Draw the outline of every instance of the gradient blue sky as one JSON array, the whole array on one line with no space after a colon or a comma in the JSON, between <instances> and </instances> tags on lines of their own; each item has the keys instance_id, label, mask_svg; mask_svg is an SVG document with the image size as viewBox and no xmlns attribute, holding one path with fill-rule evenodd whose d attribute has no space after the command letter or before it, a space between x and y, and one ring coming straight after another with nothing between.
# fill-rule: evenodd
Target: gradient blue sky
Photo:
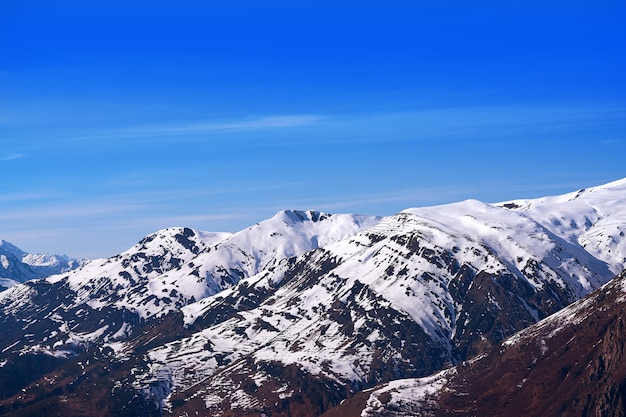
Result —
<instances>
[{"instance_id":1,"label":"gradient blue sky","mask_svg":"<svg viewBox=\"0 0 626 417\"><path fill-rule=\"evenodd\" d=\"M385 215L410 207L438 204L474 198L490 202L562 193L626 177L626 1L301 1L297 2L127 1L123 2L11 0L0 2L0 237L30 252L51 252L88 257L109 256L126 249L147 234L164 227L184 225L211 231L236 231L288 208Z\"/></svg>"}]
</instances>

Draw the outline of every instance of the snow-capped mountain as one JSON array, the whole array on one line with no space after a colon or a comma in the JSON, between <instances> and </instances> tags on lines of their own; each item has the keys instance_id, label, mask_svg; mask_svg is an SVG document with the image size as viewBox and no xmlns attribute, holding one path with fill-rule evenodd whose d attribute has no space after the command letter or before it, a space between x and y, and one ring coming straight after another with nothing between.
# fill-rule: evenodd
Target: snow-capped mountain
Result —
<instances>
[{"instance_id":1,"label":"snow-capped mountain","mask_svg":"<svg viewBox=\"0 0 626 417\"><path fill-rule=\"evenodd\" d=\"M185 228L166 229L147 237L131 249L113 258L96 260L78 270L14 287L0 295L1 322L7 330L0 338L0 361L7 375L24 372L32 362L40 365L18 386L0 381L0 412L46 401L55 403L66 415L81 414L67 404L90 404L98 398L109 414L157 415L199 412L210 415L319 415L359 391L392 380L425 376L484 352L511 335L596 290L624 268L624 219L626 215L626 179L609 184L561 196L488 204L473 200L443 206L409 209L387 218L288 211L235 234L207 233Z\"/></svg>"},{"instance_id":2,"label":"snow-capped mountain","mask_svg":"<svg viewBox=\"0 0 626 417\"><path fill-rule=\"evenodd\" d=\"M295 368L304 375L336 387L331 393L349 393L388 379L428 374L481 352L513 333L556 311L607 282L614 274L609 265L589 254L576 240L563 238L523 213L500 206L469 201L452 205L408 210L385 219L376 226L352 237L307 254L291 265L244 280L234 289L184 308L185 322L200 329L190 336L156 348L148 353L150 368L145 375L138 373L138 386L157 387L165 408L174 400L197 408L202 400L207 407L222 410L235 404L242 404L236 413L253 412L280 413L286 411L273 405L301 389L275 370ZM255 381L259 394L252 394L241 387L240 375L247 375Z\"/></svg>"},{"instance_id":3,"label":"snow-capped mountain","mask_svg":"<svg viewBox=\"0 0 626 417\"><path fill-rule=\"evenodd\" d=\"M0 240L0 291L17 284L28 280L40 278L69 271L80 267L86 264L89 260L81 259L75 259L64 255L44 254L33 254L27 253L10 243L4 240Z\"/></svg>"},{"instance_id":4,"label":"snow-capped mountain","mask_svg":"<svg viewBox=\"0 0 626 417\"><path fill-rule=\"evenodd\" d=\"M497 348L455 367L425 378L397 380L358 394L337 407L328 411L322 417L364 417L385 416L404 417L420 415L441 416L464 416L551 417L593 415L618 416L626 413L626 324L623 312L626 307L626 270L612 281L586 298L569 306L506 340Z\"/></svg>"},{"instance_id":5,"label":"snow-capped mountain","mask_svg":"<svg viewBox=\"0 0 626 417\"><path fill-rule=\"evenodd\" d=\"M146 237L130 249L112 258L95 260L79 269L13 288L0 296L0 305L4 306L4 319L11 321L23 314L30 317L30 326L37 326L40 343L32 343L19 335L5 334L28 351L46 351L58 356L67 356L96 342L124 339L134 333L133 326L148 318L157 317L180 311L183 306L216 293L235 284L241 279L255 274L263 268L271 270L280 260L291 257L344 238L378 222L380 218L354 215L331 215L317 212L283 211L271 218L235 234L202 232L187 228L164 229ZM40 302L48 303L48 309L41 310Z\"/></svg>"},{"instance_id":6,"label":"snow-capped mountain","mask_svg":"<svg viewBox=\"0 0 626 417\"><path fill-rule=\"evenodd\" d=\"M354 215L333 215L312 211L281 211L271 218L234 234L202 232L188 228L177 228L165 229L148 236L127 251L112 258L94 261L82 269L48 278L47 283L61 285L76 293L75 306L85 303L96 309L102 306L113 306L119 309L126 309L138 314L143 319L153 316L162 316L172 311L179 311L182 306L215 294L223 289L231 287L242 279L276 266L280 260L292 257L349 236L378 222L380 218Z\"/></svg>"}]
</instances>

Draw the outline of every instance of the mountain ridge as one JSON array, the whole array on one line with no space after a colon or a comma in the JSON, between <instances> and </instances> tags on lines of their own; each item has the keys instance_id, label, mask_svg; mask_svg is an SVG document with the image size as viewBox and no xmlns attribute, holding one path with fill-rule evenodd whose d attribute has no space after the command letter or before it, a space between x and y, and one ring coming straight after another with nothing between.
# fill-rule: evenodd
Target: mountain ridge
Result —
<instances>
[{"instance_id":1,"label":"mountain ridge","mask_svg":"<svg viewBox=\"0 0 626 417\"><path fill-rule=\"evenodd\" d=\"M19 398L0 380L0 410L9 411L50 401L60 408L69 397L86 407L89 400L81 393L69 389L60 374L76 379L75 370L91 362L87 375L94 383L114 389L111 381L122 381L115 402L100 391L91 390L108 407L114 403L143 415L181 415L202 409L217 415L319 415L360 391L389 381L426 376L485 352L515 333L600 288L623 267L622 250L626 180L554 197L489 204L473 200L442 206L408 209L388 217L333 215L312 211L281 211L271 218L234 234L213 234L186 228L165 229L148 236L121 255L93 262L76 271L25 283L0 294L1 321L7 330L0 338L0 363L9 376L38 361L48 364L28 377ZM46 385L42 392L40 377L60 381Z\"/></svg>"}]
</instances>

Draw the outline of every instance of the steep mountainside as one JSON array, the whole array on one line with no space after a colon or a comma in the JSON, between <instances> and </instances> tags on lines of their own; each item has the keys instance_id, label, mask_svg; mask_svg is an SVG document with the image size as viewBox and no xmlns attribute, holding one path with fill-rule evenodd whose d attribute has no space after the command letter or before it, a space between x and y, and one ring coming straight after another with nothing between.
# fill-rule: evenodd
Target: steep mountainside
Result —
<instances>
[{"instance_id":1,"label":"steep mountainside","mask_svg":"<svg viewBox=\"0 0 626 417\"><path fill-rule=\"evenodd\" d=\"M63 255L43 254L30 254L23 251L17 247L6 241L0 239L0 291L11 287L17 284L28 280L47 277L48 276L65 272L78 268L86 264L89 260L81 260L67 257Z\"/></svg>"},{"instance_id":2,"label":"steep mountainside","mask_svg":"<svg viewBox=\"0 0 626 417\"><path fill-rule=\"evenodd\" d=\"M94 344L125 339L137 334L148 318L157 318L172 313L180 312L181 307L233 285L243 278L256 273L263 268L273 268L278 261L344 238L378 222L379 218L353 215L332 215L316 212L284 211L267 220L235 234L199 232L188 228L165 229L147 237L126 252L108 259L95 260L80 269L14 287L0 295L0 303L3 313L0 319L7 331L0 335L0 346L9 347L6 352L44 352L56 357L70 357Z\"/></svg>"},{"instance_id":3,"label":"steep mountainside","mask_svg":"<svg viewBox=\"0 0 626 417\"><path fill-rule=\"evenodd\" d=\"M626 306L626 270L621 275L591 295L511 337L486 354L430 377L395 381L359 394L326 413L323 417L380 416L390 417L411 416L475 416L479 415L516 417L609 416L626 416L626 320L624 313Z\"/></svg>"},{"instance_id":4,"label":"steep mountainside","mask_svg":"<svg viewBox=\"0 0 626 417\"><path fill-rule=\"evenodd\" d=\"M163 230L145 238L137 246L113 258L95 261L76 271L17 286L0 295L1 321L6 332L0 336L0 361L5 377L0 379L0 412L8 413L45 407L62 415L129 415L194 414L197 410L208 415L318 415L360 391L388 381L426 376L489 350L509 336L596 290L624 268L624 223L626 196L626 180L558 197L490 204L472 200L444 206L412 209L384 218L287 211L236 234L211 234L184 228Z\"/></svg>"}]
</instances>

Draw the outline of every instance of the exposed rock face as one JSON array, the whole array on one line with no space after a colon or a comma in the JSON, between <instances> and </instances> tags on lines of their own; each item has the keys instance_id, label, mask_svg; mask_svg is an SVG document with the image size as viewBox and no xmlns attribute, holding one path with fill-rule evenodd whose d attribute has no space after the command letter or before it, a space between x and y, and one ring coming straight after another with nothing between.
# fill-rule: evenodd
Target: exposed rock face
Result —
<instances>
[{"instance_id":1,"label":"exposed rock face","mask_svg":"<svg viewBox=\"0 0 626 417\"><path fill-rule=\"evenodd\" d=\"M535 326L523 331L486 356L459 367L446 386L451 389L441 391L437 416L460 415L523 416L622 416L626 414L626 363L625 359L626 339L626 272L618 276L615 280L586 299L567 308Z\"/></svg>"},{"instance_id":2,"label":"exposed rock face","mask_svg":"<svg viewBox=\"0 0 626 417\"><path fill-rule=\"evenodd\" d=\"M323 417L346 416L493 416L530 417L551 416L626 416L626 270L611 282L588 297L564 309L552 316L520 332L485 354L432 377L389 383L350 398L340 406L328 411Z\"/></svg>"}]
</instances>

